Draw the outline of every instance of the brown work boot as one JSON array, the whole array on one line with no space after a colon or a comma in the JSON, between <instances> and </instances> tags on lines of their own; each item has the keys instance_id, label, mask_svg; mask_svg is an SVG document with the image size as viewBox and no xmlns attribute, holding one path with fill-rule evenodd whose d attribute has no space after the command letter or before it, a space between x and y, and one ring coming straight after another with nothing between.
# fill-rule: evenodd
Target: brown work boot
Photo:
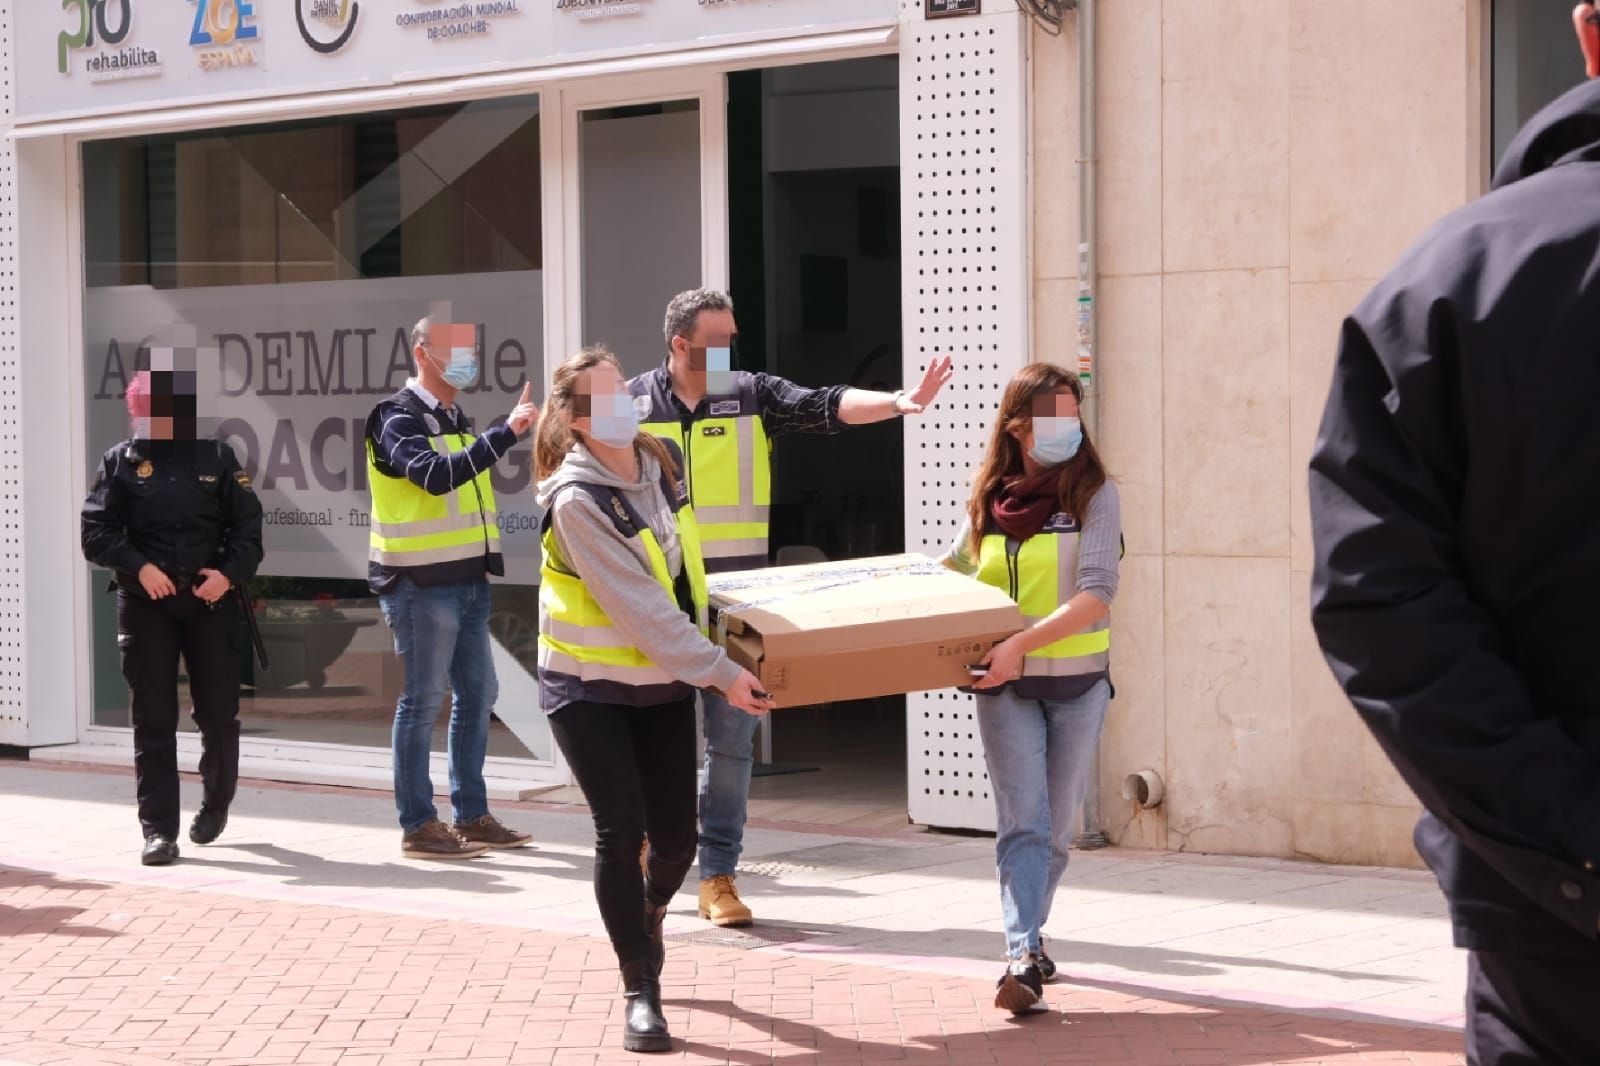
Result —
<instances>
[{"instance_id":1,"label":"brown work boot","mask_svg":"<svg viewBox=\"0 0 1600 1066\"><path fill-rule=\"evenodd\" d=\"M495 849L519 848L529 845L532 840L531 834L513 830L507 827L490 813L468 822L457 822L453 828L457 834L470 843L483 844Z\"/></svg>"},{"instance_id":2,"label":"brown work boot","mask_svg":"<svg viewBox=\"0 0 1600 1066\"><path fill-rule=\"evenodd\" d=\"M487 844L466 841L461 835L438 819L433 819L412 833L404 834L402 840L402 855L411 858L434 859L471 859L485 854L489 849Z\"/></svg>"},{"instance_id":3,"label":"brown work boot","mask_svg":"<svg viewBox=\"0 0 1600 1066\"><path fill-rule=\"evenodd\" d=\"M753 925L753 914L740 898L732 875L718 875L701 881L699 891L699 915L720 927L743 927Z\"/></svg>"}]
</instances>

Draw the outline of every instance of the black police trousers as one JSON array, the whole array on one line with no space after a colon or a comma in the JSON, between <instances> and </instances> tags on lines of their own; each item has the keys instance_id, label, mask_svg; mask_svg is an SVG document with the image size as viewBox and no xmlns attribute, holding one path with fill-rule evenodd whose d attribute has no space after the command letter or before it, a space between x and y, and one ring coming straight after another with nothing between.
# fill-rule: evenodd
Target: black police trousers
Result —
<instances>
[{"instance_id":1,"label":"black police trousers","mask_svg":"<svg viewBox=\"0 0 1600 1066\"><path fill-rule=\"evenodd\" d=\"M118 639L124 676L130 688L139 820L146 838L158 834L176 840L180 816L179 783L176 742L179 714L177 678L180 654L187 669L194 719L202 739L203 753L199 764L205 804L224 807L231 803L237 789L240 727L238 722L241 661L241 610L237 595L230 591L214 609L185 588L161 600L150 600L120 588L118 592Z\"/></svg>"},{"instance_id":2,"label":"black police trousers","mask_svg":"<svg viewBox=\"0 0 1600 1066\"><path fill-rule=\"evenodd\" d=\"M1591 1066L1600 1061L1600 1018L1596 1015L1597 992L1600 988L1600 945L1574 935L1568 947L1542 948L1535 953L1504 951L1474 951L1469 954L1466 1031L1467 1056L1470 1066Z\"/></svg>"}]
</instances>

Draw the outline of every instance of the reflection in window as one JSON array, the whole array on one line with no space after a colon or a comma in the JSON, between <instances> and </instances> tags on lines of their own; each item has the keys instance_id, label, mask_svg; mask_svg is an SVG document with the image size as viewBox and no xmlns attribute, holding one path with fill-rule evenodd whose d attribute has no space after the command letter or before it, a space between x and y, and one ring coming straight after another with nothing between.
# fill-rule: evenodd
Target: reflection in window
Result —
<instances>
[{"instance_id":1,"label":"reflection in window","mask_svg":"<svg viewBox=\"0 0 1600 1066\"><path fill-rule=\"evenodd\" d=\"M539 269L541 262L538 102L519 99L283 125L94 142L84 145L86 275L89 286L149 285L159 289L438 275Z\"/></svg>"},{"instance_id":2,"label":"reflection in window","mask_svg":"<svg viewBox=\"0 0 1600 1066\"><path fill-rule=\"evenodd\" d=\"M459 315L481 325L485 374L459 401L480 426L506 410L525 373L539 377L541 324L540 112L537 97L83 144L87 449L91 462L126 433L119 375L145 365L147 341L176 320L219 354L208 414L247 433L248 448L232 437L269 510L264 571L252 586L271 666L262 670L241 634L245 735L386 749L402 675L389 633L365 584L365 461L360 432L368 410L409 374L404 329L435 300L453 300ZM496 471L501 515L521 522L506 534L507 551L520 536L520 577L494 587L491 627L502 696L489 755L548 760L553 752L534 698L532 672L537 656L536 521L529 517L525 444ZM128 695L118 663L114 601L100 572L93 583L94 723L128 726ZM327 533L292 522L327 511ZM446 732L442 715L434 747L444 749Z\"/></svg>"},{"instance_id":3,"label":"reflection in window","mask_svg":"<svg viewBox=\"0 0 1600 1066\"><path fill-rule=\"evenodd\" d=\"M665 341L661 333L662 314L672 295L702 284L700 118L698 100L684 100L584 111L581 116L578 143L581 190L581 239L583 251L583 335L587 343L603 343L616 353L629 376L655 368L665 358Z\"/></svg>"}]
</instances>

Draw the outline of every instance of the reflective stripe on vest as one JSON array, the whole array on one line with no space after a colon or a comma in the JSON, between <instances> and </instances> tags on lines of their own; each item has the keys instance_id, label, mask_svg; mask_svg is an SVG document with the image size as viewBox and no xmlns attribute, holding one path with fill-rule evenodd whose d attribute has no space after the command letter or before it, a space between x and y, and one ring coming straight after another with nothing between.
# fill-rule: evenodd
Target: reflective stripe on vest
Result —
<instances>
[{"instance_id":1,"label":"reflective stripe on vest","mask_svg":"<svg viewBox=\"0 0 1600 1066\"><path fill-rule=\"evenodd\" d=\"M1080 533L1077 524L1058 514L1036 535L1019 544L1015 556L1016 582L1013 586L1007 539L1004 535L985 535L980 543L977 579L1004 591L1015 599L1027 623L1031 625L1049 616L1076 594ZM1108 615L1084 631L1069 636L1027 654L1022 675L1029 678L1082 676L1109 670L1110 624Z\"/></svg>"},{"instance_id":2,"label":"reflective stripe on vest","mask_svg":"<svg viewBox=\"0 0 1600 1066\"><path fill-rule=\"evenodd\" d=\"M693 422L687 440L680 421L646 421L641 428L678 446L686 457L691 502L697 516L705 560L712 564L719 560L758 557L764 562L768 553L771 493L770 470L770 442L759 414L730 417L713 417Z\"/></svg>"},{"instance_id":3,"label":"reflective stripe on vest","mask_svg":"<svg viewBox=\"0 0 1600 1066\"><path fill-rule=\"evenodd\" d=\"M561 560L553 529L546 529L543 538L543 564L541 570L538 652L539 670L576 678L581 682L603 682L638 689L684 683L657 666L622 634L579 577L569 571ZM708 633L708 598L705 568L694 510L682 505L675 515L676 529L697 623L701 633ZM637 537L644 550L654 577L672 603L679 602L664 552L653 531L624 504L627 517L620 520L611 507L602 507L624 537Z\"/></svg>"},{"instance_id":4,"label":"reflective stripe on vest","mask_svg":"<svg viewBox=\"0 0 1600 1066\"><path fill-rule=\"evenodd\" d=\"M372 510L369 538L369 561L388 567L417 567L475 559L501 551L495 501L489 470L443 496L432 495L405 477L391 477L378 470L371 440L367 441ZM470 434L449 434L428 438L433 449L449 456L466 450L476 439Z\"/></svg>"}]
</instances>

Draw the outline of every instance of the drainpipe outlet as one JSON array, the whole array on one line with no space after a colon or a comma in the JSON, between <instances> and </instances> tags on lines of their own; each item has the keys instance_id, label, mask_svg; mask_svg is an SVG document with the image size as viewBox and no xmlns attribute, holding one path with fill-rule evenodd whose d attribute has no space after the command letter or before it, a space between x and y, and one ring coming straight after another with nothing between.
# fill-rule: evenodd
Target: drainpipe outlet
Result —
<instances>
[{"instance_id":1,"label":"drainpipe outlet","mask_svg":"<svg viewBox=\"0 0 1600 1066\"><path fill-rule=\"evenodd\" d=\"M1124 798L1136 802L1142 809L1154 809L1162 803L1164 798L1164 784L1158 773L1153 770L1143 770L1126 776L1122 786L1122 794Z\"/></svg>"}]
</instances>

